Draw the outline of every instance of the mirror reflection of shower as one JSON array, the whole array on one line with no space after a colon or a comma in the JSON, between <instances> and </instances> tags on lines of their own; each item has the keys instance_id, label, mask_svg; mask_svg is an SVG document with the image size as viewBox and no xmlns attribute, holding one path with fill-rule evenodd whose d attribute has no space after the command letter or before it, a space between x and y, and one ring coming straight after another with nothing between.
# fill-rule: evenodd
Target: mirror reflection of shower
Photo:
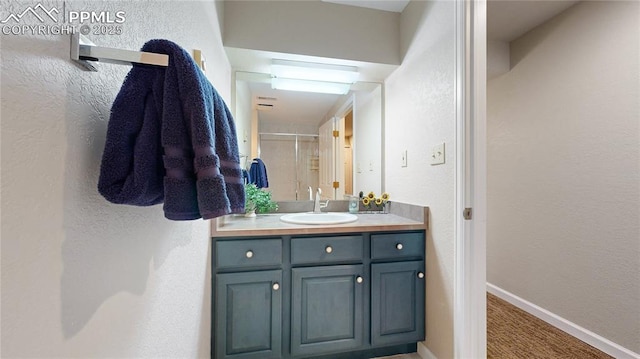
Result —
<instances>
[{"instance_id":1,"label":"mirror reflection of shower","mask_svg":"<svg viewBox=\"0 0 640 359\"><path fill-rule=\"evenodd\" d=\"M272 193L273 198L280 200L310 200L310 194L308 188L312 188L312 193L318 188L319 152L317 134L304 134L273 132L259 132L258 152L261 159L268 167L268 174L270 183L278 184L267 189Z\"/></svg>"},{"instance_id":2,"label":"mirror reflection of shower","mask_svg":"<svg viewBox=\"0 0 640 359\"><path fill-rule=\"evenodd\" d=\"M247 154L248 166L253 158L260 158L265 164L269 182L268 191L272 192L272 198L277 201L309 200L308 189L310 185L314 194L318 188L322 188L322 199L343 199L345 195L371 191L378 193L382 191L382 175L384 167L382 152L383 136L382 85L377 82L357 82L351 86L351 91L346 95L339 95L279 90L271 88L271 74L263 72L250 72L236 71L234 106L240 153ZM318 143L319 149L311 154L301 152L309 141ZM314 169L317 158L319 152L318 170ZM296 133L299 149L295 149Z\"/></svg>"}]
</instances>

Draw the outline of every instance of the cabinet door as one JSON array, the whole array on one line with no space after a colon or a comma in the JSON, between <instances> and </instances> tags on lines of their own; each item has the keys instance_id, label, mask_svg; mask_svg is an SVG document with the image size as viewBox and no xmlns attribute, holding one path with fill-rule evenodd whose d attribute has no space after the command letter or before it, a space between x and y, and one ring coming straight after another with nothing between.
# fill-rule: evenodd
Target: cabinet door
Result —
<instances>
[{"instance_id":1,"label":"cabinet door","mask_svg":"<svg viewBox=\"0 0 640 359\"><path fill-rule=\"evenodd\" d=\"M363 345L364 297L365 278L363 278L363 265L340 265L323 267L296 268L292 269L292 282L291 347L293 357L357 349Z\"/></svg>"},{"instance_id":2,"label":"cabinet door","mask_svg":"<svg viewBox=\"0 0 640 359\"><path fill-rule=\"evenodd\" d=\"M376 346L409 343L424 340L425 314L425 294L424 261L410 261L408 262L400 262L372 264L371 305L372 344Z\"/></svg>"},{"instance_id":3,"label":"cabinet door","mask_svg":"<svg viewBox=\"0 0 640 359\"><path fill-rule=\"evenodd\" d=\"M215 312L216 316L215 345L215 358L254 359L280 358L282 343L282 291L280 287L282 278L281 270L220 274L216 275Z\"/></svg>"}]
</instances>

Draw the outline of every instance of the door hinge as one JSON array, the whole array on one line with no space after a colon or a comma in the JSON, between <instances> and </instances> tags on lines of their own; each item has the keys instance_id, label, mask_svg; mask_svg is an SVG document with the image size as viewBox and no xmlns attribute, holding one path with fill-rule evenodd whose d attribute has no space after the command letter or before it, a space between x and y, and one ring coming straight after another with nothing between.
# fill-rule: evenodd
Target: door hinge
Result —
<instances>
[{"instance_id":1,"label":"door hinge","mask_svg":"<svg viewBox=\"0 0 640 359\"><path fill-rule=\"evenodd\" d=\"M463 212L463 216L465 220L471 220L472 218L472 208L465 208Z\"/></svg>"},{"instance_id":2,"label":"door hinge","mask_svg":"<svg viewBox=\"0 0 640 359\"><path fill-rule=\"evenodd\" d=\"M338 136L339 138L339 131L337 130L333 130L333 137L337 138Z\"/></svg>"},{"instance_id":3,"label":"door hinge","mask_svg":"<svg viewBox=\"0 0 640 359\"><path fill-rule=\"evenodd\" d=\"M334 180L333 184L333 188L335 189L339 188L339 182L335 182Z\"/></svg>"}]
</instances>

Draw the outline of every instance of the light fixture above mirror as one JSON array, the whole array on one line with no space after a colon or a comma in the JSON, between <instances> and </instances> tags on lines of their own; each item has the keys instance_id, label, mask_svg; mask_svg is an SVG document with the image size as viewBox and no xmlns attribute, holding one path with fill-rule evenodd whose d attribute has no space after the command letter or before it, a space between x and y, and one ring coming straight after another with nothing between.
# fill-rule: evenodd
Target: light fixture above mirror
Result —
<instances>
[{"instance_id":1,"label":"light fixture above mirror","mask_svg":"<svg viewBox=\"0 0 640 359\"><path fill-rule=\"evenodd\" d=\"M314 63L286 60L273 59L271 67L271 84L273 89L332 94L346 94L350 89L351 85L357 81L359 76L358 68L353 66Z\"/></svg>"},{"instance_id":2,"label":"light fixture above mirror","mask_svg":"<svg viewBox=\"0 0 640 359\"><path fill-rule=\"evenodd\" d=\"M340 95L347 94L352 84L343 83L305 80L273 77L271 80L272 89L282 90L319 93L330 94L336 94Z\"/></svg>"}]
</instances>

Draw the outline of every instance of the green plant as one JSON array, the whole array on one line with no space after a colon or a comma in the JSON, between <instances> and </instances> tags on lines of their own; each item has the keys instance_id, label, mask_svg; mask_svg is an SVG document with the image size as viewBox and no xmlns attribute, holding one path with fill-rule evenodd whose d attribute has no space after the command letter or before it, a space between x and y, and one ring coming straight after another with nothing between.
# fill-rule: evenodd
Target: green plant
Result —
<instances>
[{"instance_id":1,"label":"green plant","mask_svg":"<svg viewBox=\"0 0 640 359\"><path fill-rule=\"evenodd\" d=\"M254 184L245 184L245 212L251 212L255 210L255 212L260 214L275 211L278 209L278 204L271 199L271 193L267 191L260 189Z\"/></svg>"}]
</instances>

